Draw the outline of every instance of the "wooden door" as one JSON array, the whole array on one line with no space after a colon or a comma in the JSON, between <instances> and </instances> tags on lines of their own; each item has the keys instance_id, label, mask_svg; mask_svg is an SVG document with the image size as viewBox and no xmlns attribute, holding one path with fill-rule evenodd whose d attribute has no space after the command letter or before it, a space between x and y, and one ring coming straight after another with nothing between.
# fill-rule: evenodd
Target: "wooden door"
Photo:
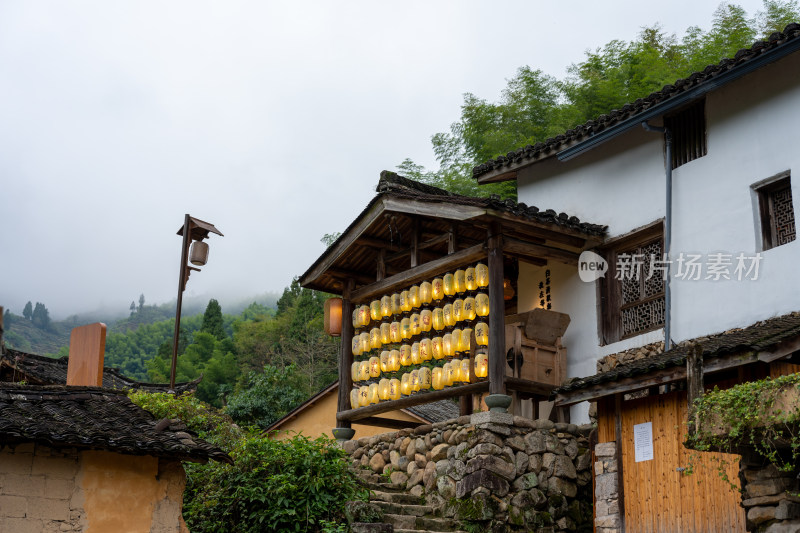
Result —
<instances>
[{"instance_id":1,"label":"wooden door","mask_svg":"<svg viewBox=\"0 0 800 533\"><path fill-rule=\"evenodd\" d=\"M684 391L622 402L622 461L624 492L625 531L640 533L674 533L745 532L745 513L740 504L738 473L739 457L735 455L691 451L682 446L686 436L687 403ZM634 425L652 422L653 460L635 462L634 439ZM725 471L730 484L722 478L719 470L720 460L725 462ZM695 470L689 476L680 470L689 466L691 460Z\"/></svg>"}]
</instances>

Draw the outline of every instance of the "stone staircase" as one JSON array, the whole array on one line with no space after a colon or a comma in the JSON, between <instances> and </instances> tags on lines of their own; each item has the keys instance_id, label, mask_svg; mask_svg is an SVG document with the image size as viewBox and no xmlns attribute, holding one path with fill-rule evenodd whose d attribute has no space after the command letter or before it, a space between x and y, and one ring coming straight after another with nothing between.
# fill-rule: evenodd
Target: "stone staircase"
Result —
<instances>
[{"instance_id":1,"label":"stone staircase","mask_svg":"<svg viewBox=\"0 0 800 533\"><path fill-rule=\"evenodd\" d=\"M385 477L360 468L356 472L370 492L370 503L380 509L383 514L383 524L363 524L357 523L351 524L354 533L388 533L392 532L397 533L427 532L432 533L468 533L458 528L458 523L453 519L437 516L433 506L424 504L424 498L408 493L404 484L398 484L387 482Z\"/></svg>"}]
</instances>

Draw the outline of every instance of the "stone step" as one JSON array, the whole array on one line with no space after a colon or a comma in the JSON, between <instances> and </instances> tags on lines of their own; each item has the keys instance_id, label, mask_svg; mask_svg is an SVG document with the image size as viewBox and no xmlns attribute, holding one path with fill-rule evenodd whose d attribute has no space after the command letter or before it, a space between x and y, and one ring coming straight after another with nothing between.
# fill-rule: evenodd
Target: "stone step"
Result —
<instances>
[{"instance_id":1,"label":"stone step","mask_svg":"<svg viewBox=\"0 0 800 533\"><path fill-rule=\"evenodd\" d=\"M409 494L404 491L400 492L388 491L374 490L370 499L372 501L381 501L399 504L408 504L415 505L420 503L421 498Z\"/></svg>"},{"instance_id":2,"label":"stone step","mask_svg":"<svg viewBox=\"0 0 800 533\"><path fill-rule=\"evenodd\" d=\"M385 514L384 521L393 525L396 532L402 530L435 532L451 532L457 530L457 523L451 519L439 518L431 518L409 515Z\"/></svg>"},{"instance_id":3,"label":"stone step","mask_svg":"<svg viewBox=\"0 0 800 533\"><path fill-rule=\"evenodd\" d=\"M401 504L371 499L370 503L377 505L383 510L384 514L408 515L419 516L431 515L435 512L433 506L413 504Z\"/></svg>"}]
</instances>

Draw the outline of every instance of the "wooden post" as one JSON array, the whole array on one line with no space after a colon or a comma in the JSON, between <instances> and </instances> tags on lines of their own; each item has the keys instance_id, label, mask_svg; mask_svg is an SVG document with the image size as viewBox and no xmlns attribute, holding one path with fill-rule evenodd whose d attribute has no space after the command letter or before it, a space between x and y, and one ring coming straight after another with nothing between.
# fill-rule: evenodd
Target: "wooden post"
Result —
<instances>
[{"instance_id":1,"label":"wooden post","mask_svg":"<svg viewBox=\"0 0 800 533\"><path fill-rule=\"evenodd\" d=\"M416 268L419 264L419 219L415 217L413 220L412 234L411 239L410 264L410 268Z\"/></svg>"},{"instance_id":2,"label":"wooden post","mask_svg":"<svg viewBox=\"0 0 800 533\"><path fill-rule=\"evenodd\" d=\"M378 255L377 264L377 270L376 281L382 281L385 277L385 248L381 248Z\"/></svg>"},{"instance_id":3,"label":"wooden post","mask_svg":"<svg viewBox=\"0 0 800 533\"><path fill-rule=\"evenodd\" d=\"M687 391L688 413L688 431L690 435L693 435L699 427L700 421L696 413L694 404L695 400L703 396L704 392L703 375L703 351L702 347L699 343L695 343L690 349L688 353L686 362L687 366Z\"/></svg>"},{"instance_id":4,"label":"wooden post","mask_svg":"<svg viewBox=\"0 0 800 533\"><path fill-rule=\"evenodd\" d=\"M615 394L614 399L615 427L615 441L617 469L618 510L620 518L620 531L625 531L625 498L623 472L622 429L622 394Z\"/></svg>"},{"instance_id":5,"label":"wooden post","mask_svg":"<svg viewBox=\"0 0 800 533\"><path fill-rule=\"evenodd\" d=\"M457 248L456 237L456 225L451 223L448 235L448 254L451 254L455 252Z\"/></svg>"},{"instance_id":6,"label":"wooden post","mask_svg":"<svg viewBox=\"0 0 800 533\"><path fill-rule=\"evenodd\" d=\"M489 301L490 305L489 330L489 374L490 394L506 394L505 379L506 360L505 347L505 305L503 293L503 280L504 276L503 267L502 239L499 224L493 222L488 238Z\"/></svg>"},{"instance_id":7,"label":"wooden post","mask_svg":"<svg viewBox=\"0 0 800 533\"><path fill-rule=\"evenodd\" d=\"M338 397L337 413L350 409L350 392L352 388L352 378L350 369L353 361L352 348L353 329L352 318L353 307L350 296L354 284L353 280L348 280L342 293L342 321L341 344L338 365L339 386ZM334 420L335 424L334 427L347 428L351 427L350 421L342 421Z\"/></svg>"}]
</instances>

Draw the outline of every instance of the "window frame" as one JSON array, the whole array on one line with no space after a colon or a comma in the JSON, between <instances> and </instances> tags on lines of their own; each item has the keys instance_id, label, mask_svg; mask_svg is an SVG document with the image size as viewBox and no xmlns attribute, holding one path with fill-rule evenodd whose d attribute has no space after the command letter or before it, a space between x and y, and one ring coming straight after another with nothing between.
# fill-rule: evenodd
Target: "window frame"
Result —
<instances>
[{"instance_id":1,"label":"window frame","mask_svg":"<svg viewBox=\"0 0 800 533\"><path fill-rule=\"evenodd\" d=\"M760 235L761 241L760 251L765 251L796 241L796 219L794 209L791 182L791 171L785 171L753 186L757 201L758 219L760 226ZM778 233L774 205L774 194L787 189L789 193L789 197L792 207L792 223L795 227L794 238L782 243L777 243Z\"/></svg>"},{"instance_id":2,"label":"window frame","mask_svg":"<svg viewBox=\"0 0 800 533\"><path fill-rule=\"evenodd\" d=\"M602 246L598 251L608 263L608 270L605 276L599 279L598 290L598 310L599 314L598 327L601 345L607 345L641 335L653 331L663 329L664 323L657 323L646 329L629 334L622 334L622 312L627 308L647 302L665 298L665 287L660 293L648 297L644 297L637 301L623 304L622 287L621 280L616 279L618 254L661 240L662 253L664 248L663 239L663 218L655 222L609 241Z\"/></svg>"},{"instance_id":3,"label":"window frame","mask_svg":"<svg viewBox=\"0 0 800 533\"><path fill-rule=\"evenodd\" d=\"M707 155L708 150L707 137L707 122L705 114L705 99L700 99L684 107L676 112L664 116L664 126L670 130L672 137L672 159L671 164L673 169Z\"/></svg>"}]
</instances>

